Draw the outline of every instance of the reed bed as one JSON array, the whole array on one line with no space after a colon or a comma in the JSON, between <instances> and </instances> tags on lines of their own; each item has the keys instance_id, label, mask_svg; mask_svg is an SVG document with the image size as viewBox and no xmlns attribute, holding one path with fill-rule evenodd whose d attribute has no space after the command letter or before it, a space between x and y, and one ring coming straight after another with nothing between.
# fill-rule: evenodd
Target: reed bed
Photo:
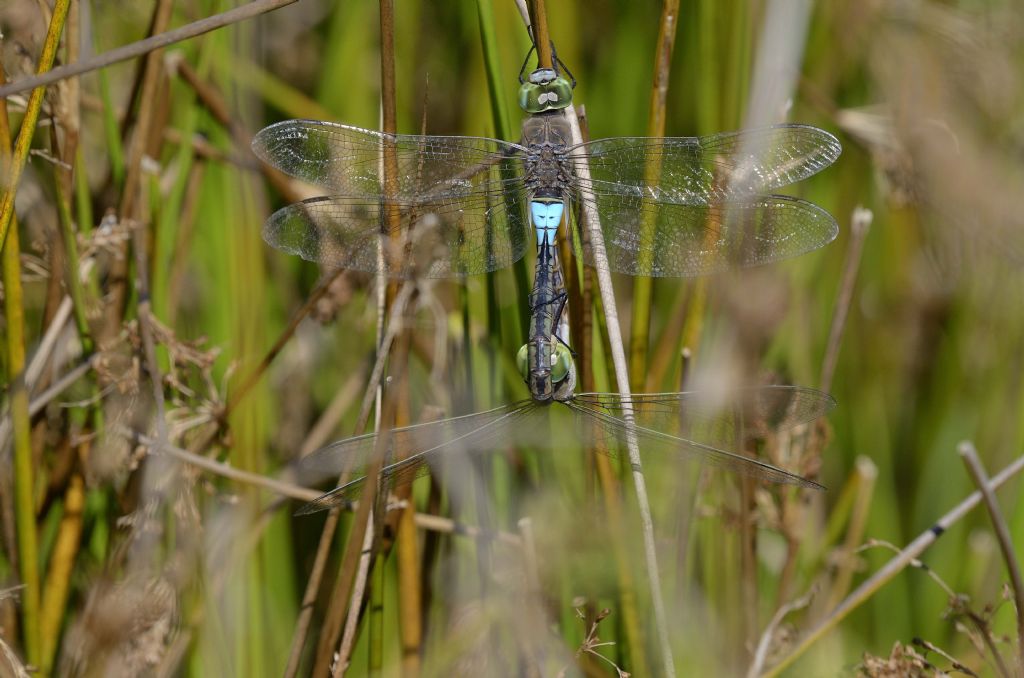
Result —
<instances>
[{"instance_id":1,"label":"reed bed","mask_svg":"<svg viewBox=\"0 0 1024 678\"><path fill-rule=\"evenodd\" d=\"M589 136L694 135L785 121L811 123L837 134L845 149L835 166L788 190L831 210L842 226L836 243L790 262L693 280L614 278L614 301L566 244L571 341L585 390L659 392L729 383L790 383L830 390L840 405L825 421L749 443L746 449L827 485L827 492L766 485L655 455L642 457L653 532L647 548L630 464L585 450L571 429L551 420L554 454L501 439L490 454L457 460L388 498L368 482L356 506L306 517L293 513L339 479L312 478L299 460L334 438L493 408L527 395L514 358L526 337L531 255L507 270L460 281L389 282L364 273L322 269L269 248L259 236L268 213L317 191L260 164L248 146L257 129L283 118L308 117L406 133L518 136L517 71L530 46L523 9L510 0L451 3L259 0L250 4L9 0L0 6L0 231L3 245L0 455L0 676L187 675L561 676L738 675L1019 675L1024 660L1018 549L1024 539L1019 473L1024 449L1024 275L1024 14L1012 2L962 3L581 2L530 2L534 23L573 72L581 133Z\"/></svg>"}]
</instances>

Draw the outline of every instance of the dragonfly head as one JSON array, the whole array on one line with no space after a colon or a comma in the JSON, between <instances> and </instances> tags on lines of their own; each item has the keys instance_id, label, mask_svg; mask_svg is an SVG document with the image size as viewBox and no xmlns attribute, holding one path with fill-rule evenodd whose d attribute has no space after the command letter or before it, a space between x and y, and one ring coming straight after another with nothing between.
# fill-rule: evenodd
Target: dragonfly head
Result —
<instances>
[{"instance_id":1,"label":"dragonfly head","mask_svg":"<svg viewBox=\"0 0 1024 678\"><path fill-rule=\"evenodd\" d=\"M561 110L571 105L573 85L571 81L550 68L540 68L532 72L529 77L521 86L519 92L519 105L525 112L533 114L553 110Z\"/></svg>"},{"instance_id":2,"label":"dragonfly head","mask_svg":"<svg viewBox=\"0 0 1024 678\"><path fill-rule=\"evenodd\" d=\"M524 344L517 353L516 362L521 375L530 387L532 395L546 399L565 399L559 397L564 392L571 393L575 386L575 372L571 351L564 345L557 342L551 352L550 363L546 370L543 366L539 366L535 369L531 367L530 354L530 344Z\"/></svg>"}]
</instances>

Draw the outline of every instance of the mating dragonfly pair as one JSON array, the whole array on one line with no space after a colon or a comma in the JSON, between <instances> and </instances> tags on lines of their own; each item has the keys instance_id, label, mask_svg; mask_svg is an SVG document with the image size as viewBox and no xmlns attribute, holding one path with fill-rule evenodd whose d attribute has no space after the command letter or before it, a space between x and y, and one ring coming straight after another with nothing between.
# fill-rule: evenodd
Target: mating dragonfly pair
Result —
<instances>
[{"instance_id":1,"label":"mating dragonfly pair","mask_svg":"<svg viewBox=\"0 0 1024 678\"><path fill-rule=\"evenodd\" d=\"M574 214L595 215L600 221L608 269L632 275L686 277L778 261L820 248L835 239L839 228L829 213L806 200L770 192L814 174L833 163L842 149L835 136L807 125L785 125L699 137L654 138L618 137L585 142L575 139L564 109L571 105L573 85L555 69L540 68L521 81L520 104L527 113L519 144L485 137L394 135L321 121L288 119L259 131L252 145L259 158L290 175L334 192L287 206L269 217L263 238L276 248L328 266L381 273L389 277L459 277L498 270L522 258L533 242L537 249L529 338L517 358L532 397L491 410L390 431L389 450L403 449L409 456L384 466L379 479L382 492L413 480L452 450L483 451L514 432L535 430L529 421L559 402L575 415L587 440L611 455L633 438L645 454L653 450L695 456L704 462L773 482L820 488L817 483L757 459L722 449L741 420L748 435L760 435L818 419L835 405L829 394L797 386L768 386L739 389L720 400L698 392L650 394L574 393L576 380L572 354L556 334L566 298L554 238L562 222L587 264L599 263ZM364 468L375 448L375 434L334 442L309 457L312 466L333 471ZM329 492L299 511L310 514L357 498L365 476Z\"/></svg>"}]
</instances>

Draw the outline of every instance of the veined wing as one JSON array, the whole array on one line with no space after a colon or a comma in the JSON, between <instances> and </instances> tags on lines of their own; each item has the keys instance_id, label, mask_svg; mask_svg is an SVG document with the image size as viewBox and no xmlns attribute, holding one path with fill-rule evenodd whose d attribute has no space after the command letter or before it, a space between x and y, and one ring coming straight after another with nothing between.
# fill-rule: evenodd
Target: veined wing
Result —
<instances>
[{"instance_id":1,"label":"veined wing","mask_svg":"<svg viewBox=\"0 0 1024 678\"><path fill-rule=\"evenodd\" d=\"M610 270L636 276L687 277L764 264L786 259L823 247L838 235L838 226L834 218L825 210L807 201L794 197L777 195L750 198L743 201L708 205L695 205L653 202L644 198L622 194L581 192L580 198L598 210ZM584 251L586 263L596 265L592 250Z\"/></svg>"},{"instance_id":2,"label":"veined wing","mask_svg":"<svg viewBox=\"0 0 1024 678\"><path fill-rule=\"evenodd\" d=\"M285 120L264 128L253 139L252 148L259 158L293 177L325 187L332 193L349 197L378 198L384 194L383 163L385 149L393 150L397 161L397 184L391 197L400 201L442 196L501 193L505 187L521 186L521 163L517 155L522 149L519 145L485 137L393 135L341 124L312 120Z\"/></svg>"},{"instance_id":3,"label":"veined wing","mask_svg":"<svg viewBox=\"0 0 1024 678\"><path fill-rule=\"evenodd\" d=\"M407 456L403 460L385 465L380 472L381 488L384 492L407 484L430 471L428 466L442 455L455 451L473 452L490 448L499 436L508 434L508 427L535 408L534 401L527 399L486 411L443 420L393 429L388 434L387 459L393 458L395 450L403 450ZM303 469L314 469L319 472L339 475L343 473L361 474L369 464L376 447L378 434L368 434L335 442L313 453L302 462ZM304 515L332 508L358 499L367 478L363 475L302 506L295 515Z\"/></svg>"},{"instance_id":4,"label":"veined wing","mask_svg":"<svg viewBox=\"0 0 1024 678\"><path fill-rule=\"evenodd\" d=\"M574 401L579 405L621 418L627 408L632 410L636 423L646 428L669 432L697 428L730 433L741 427L747 435L761 436L790 429L799 425L812 422L825 415L835 407L835 400L828 394L812 388L792 385L767 385L724 390L719 393L709 390L668 393L622 395L614 393L583 393L575 396Z\"/></svg>"},{"instance_id":5,"label":"veined wing","mask_svg":"<svg viewBox=\"0 0 1024 678\"><path fill-rule=\"evenodd\" d=\"M829 133L809 125L788 124L763 128L723 133L700 137L672 137L666 138L620 137L595 140L567 150L577 168L577 185L585 191L597 195L608 194L641 197L660 202L688 205L707 205L750 198L802 180L831 165L841 153L841 144ZM585 163L589 166L590 181L583 181L578 168Z\"/></svg>"},{"instance_id":6,"label":"veined wing","mask_svg":"<svg viewBox=\"0 0 1024 678\"><path fill-rule=\"evenodd\" d=\"M503 196L477 195L451 195L432 199L407 200L386 205L367 199L332 196L310 199L284 207L268 219L263 229L264 240L275 248L327 266L371 272L381 271L393 279L420 276L436 278L456 277L487 272L507 267L524 255L531 237L526 227L520 193ZM389 209L396 210L399 228L389 234Z\"/></svg>"},{"instance_id":7,"label":"veined wing","mask_svg":"<svg viewBox=\"0 0 1024 678\"><path fill-rule=\"evenodd\" d=\"M576 413L585 437L600 451L613 456L625 455L630 434L634 436L642 454L657 453L675 455L683 454L710 465L728 470L746 476L780 484L788 484L817 489L825 489L820 484L755 458L722 449L716 444L675 435L667 432L646 427L635 420L631 426L624 418L605 409L588 405L584 402L568 401L567 405Z\"/></svg>"}]
</instances>

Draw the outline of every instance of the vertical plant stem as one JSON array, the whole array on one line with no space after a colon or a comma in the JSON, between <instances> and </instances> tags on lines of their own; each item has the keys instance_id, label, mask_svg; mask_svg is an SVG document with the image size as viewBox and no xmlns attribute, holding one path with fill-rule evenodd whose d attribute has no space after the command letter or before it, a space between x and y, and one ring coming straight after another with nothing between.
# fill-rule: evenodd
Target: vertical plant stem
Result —
<instances>
[{"instance_id":1,"label":"vertical plant stem","mask_svg":"<svg viewBox=\"0 0 1024 678\"><path fill-rule=\"evenodd\" d=\"M333 508L328 514L319 539L314 561L303 596L291 643L288 659L284 673L285 678L294 678L298 671L312 618L313 608L316 602L341 513L340 508ZM368 417L369 414L361 415L356 427L356 435L361 434ZM303 446L304 456L312 451L308 446L317 447L320 445L311 445L311 438L316 434L314 430ZM371 379L368 391L376 391L375 379ZM339 480L339 486L348 478L344 475ZM354 374L353 379L363 379ZM367 531L366 537L372 537L371 533ZM372 542L365 549L370 549Z\"/></svg>"},{"instance_id":2,"label":"vertical plant stem","mask_svg":"<svg viewBox=\"0 0 1024 678\"><path fill-rule=\"evenodd\" d=\"M1024 583L1009 528L999 508L998 502L989 486L989 479L972 443L964 442L958 446L958 450L975 484L979 488L995 532L1011 582L1014 597L1018 639L1017 676L1024 670Z\"/></svg>"},{"instance_id":3,"label":"vertical plant stem","mask_svg":"<svg viewBox=\"0 0 1024 678\"><path fill-rule=\"evenodd\" d=\"M83 351L87 355L92 354L95 347L88 321L87 298L96 300L100 297L95 279L90 276L89 287L91 295L87 297L82 275L76 230L71 211L71 202L74 189L74 178L70 173L78 152L78 121L77 79L73 79L58 95L59 102L55 107L60 113L55 119L56 124L51 127L51 144L54 154L62 158L64 166L54 166L54 197L63 247L62 258L65 273L63 280L71 299L76 327ZM72 20L68 27L67 38L70 59L72 49L77 49L77 27L75 21L78 15L78 0L74 0L69 16ZM94 405L90 410L93 430L97 432L102 428L102 408ZM93 400L98 403L100 396L100 389L94 381L91 386ZM58 126L65 130L63 148L59 144ZM50 278L56 291L60 289L60 276Z\"/></svg>"},{"instance_id":4,"label":"vertical plant stem","mask_svg":"<svg viewBox=\"0 0 1024 678\"><path fill-rule=\"evenodd\" d=\"M640 512L645 558L664 676L672 678L676 675L668 630L668 622L662 594L652 516L635 433L632 428L635 424L632 410L628 406L623 408L623 418L627 425L627 445L633 480ZM583 207L585 214L584 222L589 235L610 339L612 358L620 395L628 402L630 394L628 371L606 252L598 214L592 203L586 202ZM574 110L571 106L566 110L573 132L573 144L582 143L582 138ZM584 184L589 181L589 169L584 162L577 169Z\"/></svg>"},{"instance_id":5,"label":"vertical plant stem","mask_svg":"<svg viewBox=\"0 0 1024 678\"><path fill-rule=\"evenodd\" d=\"M523 517L517 523L521 539L521 562L523 569L523 607L529 610L527 614L528 618L541 619L542 615L540 602L542 601L537 547L532 520L528 517ZM516 633L521 646L522 664L521 675L532 677L544 675L541 669L545 664L546 659L542 644L531 643L525 637L524 629L517 623Z\"/></svg>"},{"instance_id":6,"label":"vertical plant stem","mask_svg":"<svg viewBox=\"0 0 1024 678\"><path fill-rule=\"evenodd\" d=\"M383 624L384 592L386 559L382 552L374 561L373 579L370 589L369 631L369 651L368 660L370 677L375 677L380 675L383 663L383 647L384 637ZM404 513L412 513L407 509ZM353 597L353 603L357 602Z\"/></svg>"},{"instance_id":7,"label":"vertical plant stem","mask_svg":"<svg viewBox=\"0 0 1024 678\"><path fill-rule=\"evenodd\" d=\"M79 229L82 233L88 235L92 231L93 215L90 192L82 147L78 146L76 150L74 171L76 212Z\"/></svg>"},{"instance_id":8,"label":"vertical plant stem","mask_svg":"<svg viewBox=\"0 0 1024 678\"><path fill-rule=\"evenodd\" d=\"M665 133L666 105L671 63L679 14L679 0L664 0L663 5L656 48L647 132L648 137L663 137ZM631 388L643 388L645 383L652 298L653 278L642 274L634 280L633 289L629 368ZM657 223L651 218L646 218L640 225L640 272L650 271L654 250L654 236ZM644 170L645 185L656 186L660 180L662 159L660 154L652 153L648 157Z\"/></svg>"},{"instance_id":9,"label":"vertical plant stem","mask_svg":"<svg viewBox=\"0 0 1024 678\"><path fill-rule=\"evenodd\" d=\"M838 357L842 337L851 302L864 244L873 216L870 210L858 206L851 217L851 238L846 251L840 285L833 311L828 341L821 369L820 388L826 392L830 390ZM846 566L837 573L830 595L829 605L837 604L846 591L850 581L853 551L860 542L850 542L849 538L863 530L863 524L857 525L851 522L848 538L839 554ZM778 606L789 598L793 575L796 571L801 539L796 534L787 534L787 548L786 557L778 581L777 596ZM864 484L858 484L858 498L870 497L874 488L874 479L859 476ZM812 430L808 435L801 436L797 444L806 448L817 439ZM794 495L786 494L787 501Z\"/></svg>"},{"instance_id":10,"label":"vertical plant stem","mask_svg":"<svg viewBox=\"0 0 1024 678\"><path fill-rule=\"evenodd\" d=\"M837 361L842 336L852 297L865 240L873 218L872 211L862 207L856 207L851 218L851 239L845 255L841 282L834 309L825 356L823 361L819 387L827 393L830 389Z\"/></svg>"},{"instance_id":11,"label":"vertical plant stem","mask_svg":"<svg viewBox=\"0 0 1024 678\"><path fill-rule=\"evenodd\" d=\"M66 264L66 282L73 309L73 315L84 353L88 355L93 352L94 346L87 318L86 297L81 280L80 260L77 239L71 215L69 202L61 181L57 179L55 183L55 201L57 206L58 220L64 247L64 256Z\"/></svg>"},{"instance_id":12,"label":"vertical plant stem","mask_svg":"<svg viewBox=\"0 0 1024 678\"><path fill-rule=\"evenodd\" d=\"M342 676L350 664L350 659L356 637L356 632L367 580L371 560L374 537L372 530L367 529L363 538L363 549L356 577L356 587L349 602L347 619L336 661L332 671L332 676ZM371 525L375 522L371 519Z\"/></svg>"},{"instance_id":13,"label":"vertical plant stem","mask_svg":"<svg viewBox=\"0 0 1024 678\"><path fill-rule=\"evenodd\" d=\"M285 678L293 678L297 675L310 624L314 607L326 567L331 545L341 514L340 509L336 508L329 511L323 528L306 588L304 592L289 651L289 655L284 673Z\"/></svg>"},{"instance_id":14,"label":"vertical plant stem","mask_svg":"<svg viewBox=\"0 0 1024 678\"><path fill-rule=\"evenodd\" d=\"M675 671L657 562L656 546L649 500L636 437L633 431L634 421L632 410L628 406L623 408L623 418L627 425L627 446L641 520L645 557L663 671L666 678L674 678ZM584 221L594 256L599 288L605 311L606 324L611 341L611 350L619 393L628 400L630 393L628 370L605 247L599 217L594 206L589 202L584 204ZM534 0L532 22L540 67L550 67L550 63L545 63L547 31L543 0ZM573 144L581 144L583 140L574 107L570 106L566 110L573 134ZM589 182L589 168L583 162L577 170L583 183Z\"/></svg>"},{"instance_id":15,"label":"vertical plant stem","mask_svg":"<svg viewBox=\"0 0 1024 678\"><path fill-rule=\"evenodd\" d=\"M699 132L706 133L721 124L721 107L722 84L725 74L721 64L720 55L728 52L718 44L721 32L717 28L719 12L724 6L721 2L698 3L694 8L698 17L696 30L689 33L696 39L698 55L696 61L702 68L696 84L696 99L701 103L696 109Z\"/></svg>"},{"instance_id":16,"label":"vertical plant stem","mask_svg":"<svg viewBox=\"0 0 1024 678\"><path fill-rule=\"evenodd\" d=\"M359 563L362 559L363 541L368 532L372 532L371 522L373 518L370 512L377 494L377 484L374 479L380 471L386 446L377 444L374 454L375 459L367 469L369 481L365 483L352 523L352 528L349 533L341 563L339 576L330 597L330 602L317 648L314 667L312 675L325 675L331 665L342 629L345 614L357 575ZM394 399L385 397L384 414L393 414L393 405L389 405ZM377 441L382 441L390 436L381 434Z\"/></svg>"},{"instance_id":17,"label":"vertical plant stem","mask_svg":"<svg viewBox=\"0 0 1024 678\"><path fill-rule=\"evenodd\" d=\"M856 463L853 477L851 479L852 489L851 505L847 530L841 546L828 557L837 564L830 591L830 597L825 609L834 608L848 591L858 565L856 550L863 542L864 534L871 508L875 485L878 473L875 465L868 457L859 457ZM788 596L789 582L793 576L784 572L780 579L779 608L784 604L783 593ZM825 540L826 545L831 540Z\"/></svg>"},{"instance_id":18,"label":"vertical plant stem","mask_svg":"<svg viewBox=\"0 0 1024 678\"><path fill-rule=\"evenodd\" d=\"M493 0L477 0L479 25L493 119L497 138L511 140L516 138L516 132L507 109L505 97L506 78L502 76L502 68L498 49L493 8ZM517 293L520 300L526 300L529 295L529 285L526 258L522 257L513 264L513 274ZM527 306L524 302L517 304L519 326L509 333L518 339L527 325ZM493 274L487 276L489 308L496 306L495 282ZM499 328L493 327L491 332L497 332ZM506 347L515 350L516 346Z\"/></svg>"},{"instance_id":19,"label":"vertical plant stem","mask_svg":"<svg viewBox=\"0 0 1024 678\"><path fill-rule=\"evenodd\" d=\"M110 175L115 189L119 192L123 186L125 171L124 151L119 128L116 109L110 91L108 74L106 70L98 70L97 79L99 94L103 107L102 114L104 134L104 141L110 161Z\"/></svg>"},{"instance_id":20,"label":"vertical plant stem","mask_svg":"<svg viewBox=\"0 0 1024 678\"><path fill-rule=\"evenodd\" d=\"M150 150L149 145L156 115L157 91L162 70L163 50L155 50L147 55L139 95L138 117L130 140L124 185L117 214L123 220L139 220L145 206L140 199L142 183L143 159ZM127 249L122 249L123 256L115 258L109 274L108 300L105 306L105 318L104 325L97 335L100 340L115 333L120 326L128 291L128 262ZM155 34L163 32L169 24L173 7L171 0L158 0L153 12L151 32Z\"/></svg>"},{"instance_id":21,"label":"vertical plant stem","mask_svg":"<svg viewBox=\"0 0 1024 678\"><path fill-rule=\"evenodd\" d=\"M666 375L682 350L690 350L685 344L681 344L681 338L687 316L686 312L689 284L679 285L678 291L667 315L665 325L657 338L646 372L643 388L644 392L658 392L666 381ZM673 383L680 384L680 388L685 387L685 380L673 379Z\"/></svg>"},{"instance_id":22,"label":"vertical plant stem","mask_svg":"<svg viewBox=\"0 0 1024 678\"><path fill-rule=\"evenodd\" d=\"M18 550L18 568L23 590L21 594L23 639L26 657L29 663L39 665L41 658L39 615L40 597L31 441L31 428L28 393L25 381L25 325L20 260L20 243L13 211L17 180L8 184L3 198L10 197L10 212L3 223L10 227L0 259L4 289L4 308L7 324L5 334L9 384L9 397L14 449L14 503ZM10 177L9 171L12 165L9 122L6 105L0 105L0 175ZM34 126L26 116L22 129L23 135ZM4 83L4 71L0 65L0 84Z\"/></svg>"},{"instance_id":23,"label":"vertical plant stem","mask_svg":"<svg viewBox=\"0 0 1024 678\"><path fill-rule=\"evenodd\" d=\"M357 569L362 557L363 541L366 532L373 529L371 511L376 502L378 487L377 480L390 443L389 427L384 427L377 436L371 460L366 472L367 481L364 485L345 548L345 552L341 564L341 572L331 596L331 603L318 646L313 675L324 675L331 663L341 634L343 617L356 580ZM388 388L384 395L380 422L393 421L397 404L394 392Z\"/></svg>"},{"instance_id":24,"label":"vertical plant stem","mask_svg":"<svg viewBox=\"0 0 1024 678\"><path fill-rule=\"evenodd\" d=\"M372 520L370 513L376 496L377 482L366 482L353 521L335 585L317 648L313 675L322 675L328 671L342 628L343 618L361 562L361 544L368 531L368 520ZM373 395L377 390L382 374L383 366L413 286L408 284L402 288L390 313L387 332L383 339L356 425L356 436L365 428ZM381 468L390 437L386 429L377 436L373 454L366 472L367 478L376 478ZM308 615L303 617L293 639L289 666L297 666L308 627ZM331 523L330 516L319 541L317 560L328 551L336 522ZM387 421L394 417L394 403L390 388L385 395L380 421ZM311 579L305 592L304 605L308 600L310 606L303 610L304 615L315 599L319 581ZM396 369L401 370L405 363L397 360ZM332 509L331 514L337 514L340 509ZM403 375L393 374L396 379Z\"/></svg>"},{"instance_id":25,"label":"vertical plant stem","mask_svg":"<svg viewBox=\"0 0 1024 678\"><path fill-rule=\"evenodd\" d=\"M415 676L419 673L420 654L423 632L422 624L423 620L420 562L418 556L418 545L414 507L411 505L399 513L396 537L396 546L399 558L400 593L399 598L399 620L401 631L402 669L403 675Z\"/></svg>"},{"instance_id":26,"label":"vertical plant stem","mask_svg":"<svg viewBox=\"0 0 1024 678\"><path fill-rule=\"evenodd\" d=\"M8 165L0 177L0 187L3 191L0 201L0 249L5 244L14 214L15 193L26 162L45 93L45 88L38 87L30 94L20 130ZM50 70L56 55L60 39L69 10L70 0L56 0L36 73L42 73ZM5 152L11 145L7 140L4 144ZM0 87L5 83L0 77Z\"/></svg>"},{"instance_id":27,"label":"vertical plant stem","mask_svg":"<svg viewBox=\"0 0 1024 678\"><path fill-rule=\"evenodd\" d=\"M488 91L495 130L499 138L510 139L513 132L511 120L506 104L506 99L502 94L505 80L502 76L502 68L498 49L492 0L477 0L478 20L486 74L489 86Z\"/></svg>"},{"instance_id":28,"label":"vertical plant stem","mask_svg":"<svg viewBox=\"0 0 1024 678\"><path fill-rule=\"evenodd\" d=\"M621 615L628 651L629 667L632 674L639 676L649 675L645 642L637 606L636 587L629 558L629 549L625 537L626 533L621 486L618 478L607 455L598 453L593 455L593 461L602 490L617 572ZM593 295L593 269L584 265L581 307L581 339L578 345L580 356L582 386L584 391L596 391L593 365L592 328L594 302ZM584 113L580 106L579 122L582 140L589 141L590 136ZM589 232L585 228L581 230L584 247L589 247Z\"/></svg>"},{"instance_id":29,"label":"vertical plant stem","mask_svg":"<svg viewBox=\"0 0 1024 678\"><path fill-rule=\"evenodd\" d=\"M755 493L757 488L754 480L748 477L740 477L739 514L739 553L740 579L739 583L741 606L739 611L742 634L736 646L736 652L748 660L757 640L759 601L757 549L757 507ZM748 439L741 436L739 440L744 441L736 452L742 454Z\"/></svg>"},{"instance_id":30,"label":"vertical plant stem","mask_svg":"<svg viewBox=\"0 0 1024 678\"><path fill-rule=\"evenodd\" d=\"M551 42L546 17L545 0L529 0L530 16L534 42L536 49L539 68L553 68L553 60Z\"/></svg>"},{"instance_id":31,"label":"vertical plant stem","mask_svg":"<svg viewBox=\"0 0 1024 678\"><path fill-rule=\"evenodd\" d=\"M421 619L420 574L416 531L412 516L415 510L410 487L403 487L396 494L407 506L388 516L383 510L375 512L376 520L382 524L387 518L399 544L396 559L398 574L399 620L403 675L413 678L419 674L419 654L422 637ZM388 134L397 134L397 95L395 68L395 0L379 0L382 131ZM411 343L410 330L402 329L391 359L393 374L389 396L395 401L394 416L382 419L381 427L401 427L410 422L409 391L406 364ZM371 675L379 672L383 654L383 594L385 557L379 553L371 591L374 608L371 617L371 650L369 659ZM384 195L389 199L397 194L399 175L397 153L393 144L386 143L383 148ZM396 246L403 236L398 206L387 202L387 236ZM381 314L394 305L398 292L398 281L390 280L387 289L386 305ZM393 246L385 255L396 259L388 265L393 271L405 263L398 260L400 248ZM400 461L410 453L405 449L395 449L395 460ZM375 541L379 552L383 530L377 529L375 533ZM382 495L377 502L382 505L388 498Z\"/></svg>"},{"instance_id":32,"label":"vertical plant stem","mask_svg":"<svg viewBox=\"0 0 1024 678\"><path fill-rule=\"evenodd\" d=\"M24 589L21 594L24 645L28 663L40 664L39 587L38 556L34 502L34 474L32 466L31 434L28 395L24 380L25 355L24 348L24 316L20 264L20 248L16 221L12 219L6 246L2 254L5 316L7 321L6 334L6 348L9 373L9 392L14 448L14 494L20 577Z\"/></svg>"},{"instance_id":33,"label":"vertical plant stem","mask_svg":"<svg viewBox=\"0 0 1024 678\"><path fill-rule=\"evenodd\" d=\"M75 473L71 478L64 496L63 514L51 558L42 599L41 618L41 674L48 675L52 669L68 598L69 585L72 579L82 531L82 513L85 502L84 482L81 474Z\"/></svg>"},{"instance_id":34,"label":"vertical plant stem","mask_svg":"<svg viewBox=\"0 0 1024 678\"><path fill-rule=\"evenodd\" d=\"M708 290L708 276L701 276L691 281L691 292L686 309L686 315L682 330L681 345L682 349L689 350L692 357L697 354L702 335L705 311L707 306ZM704 251L711 251L713 241L718 230L713 220L709 218L709 226L706 230L705 244Z\"/></svg>"}]
</instances>

